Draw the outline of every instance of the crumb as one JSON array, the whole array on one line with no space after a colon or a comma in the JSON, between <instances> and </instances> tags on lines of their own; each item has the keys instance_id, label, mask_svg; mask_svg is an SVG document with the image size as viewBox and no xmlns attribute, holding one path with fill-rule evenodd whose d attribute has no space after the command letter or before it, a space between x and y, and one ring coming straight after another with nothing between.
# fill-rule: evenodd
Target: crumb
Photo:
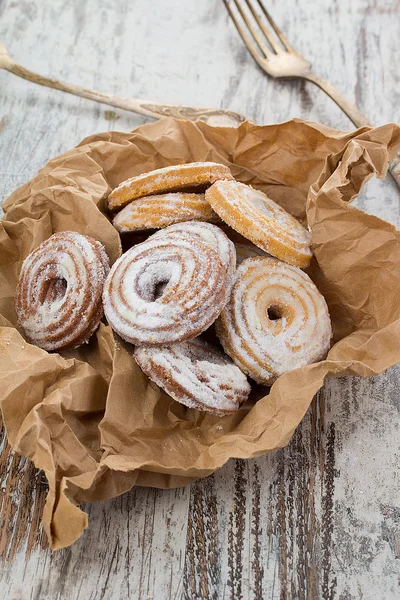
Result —
<instances>
[{"instance_id":1,"label":"crumb","mask_svg":"<svg viewBox=\"0 0 400 600\"><path fill-rule=\"evenodd\" d=\"M105 110L104 113L104 117L106 121L115 121L121 118L120 117L120 116L115 113L114 111L110 110Z\"/></svg>"}]
</instances>

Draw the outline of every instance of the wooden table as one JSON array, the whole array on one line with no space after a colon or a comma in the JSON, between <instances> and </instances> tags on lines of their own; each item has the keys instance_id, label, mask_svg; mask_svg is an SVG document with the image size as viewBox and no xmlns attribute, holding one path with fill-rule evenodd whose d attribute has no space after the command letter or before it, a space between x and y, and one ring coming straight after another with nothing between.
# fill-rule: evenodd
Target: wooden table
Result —
<instances>
[{"instance_id":1,"label":"wooden table","mask_svg":"<svg viewBox=\"0 0 400 600\"><path fill-rule=\"evenodd\" d=\"M399 367L373 379L346 378L327 381L287 448L256 460L231 462L213 476L178 491L136 489L115 500L87 506L90 527L73 547L54 554L48 549L40 524L47 483L28 461L11 453L3 433L0 449L0 555L0 597L6 600L195 599L199 598L243 600L296 599L387 600L400 597ZM0 0L0 36L13 56L28 68L102 90L163 101L229 108L243 113L260 124L302 117L349 130L350 124L337 107L318 90L308 84L269 80L261 73L242 44L220 0L119 0L24 1ZM317 72L339 88L377 125L399 119L399 0L355 0L351 3L322 0L318 2L267 0L272 13L296 48L312 60ZM4 199L51 158L75 145L86 135L110 129L130 130L145 121L141 118L40 87L0 72L0 199ZM389 179L370 182L357 201L359 206L399 225L399 192Z\"/></svg>"}]
</instances>

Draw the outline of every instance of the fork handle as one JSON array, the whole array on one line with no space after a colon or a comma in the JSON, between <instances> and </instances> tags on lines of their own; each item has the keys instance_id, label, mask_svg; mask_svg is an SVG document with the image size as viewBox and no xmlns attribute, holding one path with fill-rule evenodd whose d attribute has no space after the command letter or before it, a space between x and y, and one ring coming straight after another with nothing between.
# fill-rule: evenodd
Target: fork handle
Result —
<instances>
[{"instance_id":1,"label":"fork handle","mask_svg":"<svg viewBox=\"0 0 400 600\"><path fill-rule=\"evenodd\" d=\"M333 86L328 82L313 73L307 72L304 77L309 81L315 84L321 89L335 102L354 124L357 127L369 126L372 127L372 125L364 115L353 105ZM400 190L400 151L389 164L389 171Z\"/></svg>"},{"instance_id":2,"label":"fork handle","mask_svg":"<svg viewBox=\"0 0 400 600\"><path fill-rule=\"evenodd\" d=\"M222 109L215 109L169 104L164 104L132 98L124 98L110 94L93 90L39 75L23 67L17 63L7 54L0 54L0 67L20 77L32 82L104 104L157 119L161 117L170 116L180 119L207 121L210 125L231 126L237 126L245 120L243 116L234 112Z\"/></svg>"},{"instance_id":3,"label":"fork handle","mask_svg":"<svg viewBox=\"0 0 400 600\"><path fill-rule=\"evenodd\" d=\"M335 102L354 124L357 128L365 126L369 126L372 127L372 125L364 115L353 105L346 99L344 95L328 82L313 73L309 72L305 74L305 78L316 85L321 89Z\"/></svg>"}]
</instances>

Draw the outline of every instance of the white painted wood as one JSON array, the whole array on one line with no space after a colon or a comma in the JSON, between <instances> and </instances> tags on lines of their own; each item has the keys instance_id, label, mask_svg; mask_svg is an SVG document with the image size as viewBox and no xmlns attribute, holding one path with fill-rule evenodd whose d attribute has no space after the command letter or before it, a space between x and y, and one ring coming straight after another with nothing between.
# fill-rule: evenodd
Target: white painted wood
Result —
<instances>
[{"instance_id":1,"label":"white painted wood","mask_svg":"<svg viewBox=\"0 0 400 600\"><path fill-rule=\"evenodd\" d=\"M287 449L251 462L232 461L211 478L180 491L134 490L121 498L89 506L90 527L73 547L54 555L32 542L44 492L35 483L28 487L33 471L25 462L2 455L10 469L0 488L1 515L10 521L7 543L0 546L3 556L12 553L18 523L26 523L30 537L0 569L0 596L12 600L191 598L261 599L330 598L374 600L396 598L400 574L399 401L397 392L400 371L398 367L371 380L347 379L328 381ZM261 124L302 117L349 130L351 124L321 91L304 83L267 80L246 51L219 0L85 0L51 0L0 0L0 35L13 57L27 68L71 82L120 95L150 98L158 101L230 108ZM293 0L265 0L272 14L293 45L312 62L316 72L336 86L376 125L399 119L400 91L398 68L398 0L356 0L348 2ZM0 119L5 118L0 134L0 199L5 199L16 187L29 179L52 157L77 144L86 135L114 128L127 131L144 122L143 118L116 110L117 121L109 121L106 107L36 86L0 71ZM371 181L356 202L362 208L400 226L399 194L393 181ZM29 544L35 546L30 555L25 552Z\"/></svg>"}]
</instances>

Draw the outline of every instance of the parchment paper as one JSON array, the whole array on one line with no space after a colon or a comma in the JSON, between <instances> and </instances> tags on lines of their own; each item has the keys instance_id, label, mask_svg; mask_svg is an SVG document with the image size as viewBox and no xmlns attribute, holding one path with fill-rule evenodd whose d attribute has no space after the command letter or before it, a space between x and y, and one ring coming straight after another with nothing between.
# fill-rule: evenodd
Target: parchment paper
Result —
<instances>
[{"instance_id":1,"label":"parchment paper","mask_svg":"<svg viewBox=\"0 0 400 600\"><path fill-rule=\"evenodd\" d=\"M384 177L389 159L400 143L400 128L392 125L346 133L298 120L271 126L258 126L245 121L238 129L213 128L204 124L166 119L140 127L132 133L110 132L86 138L78 147L49 162L32 181L18 189L4 204L5 215L0 227L0 402L11 447L28 457L47 474L49 490L43 521L52 548L58 549L75 542L87 524L87 515L78 508L80 502L107 499L138 485L166 488L182 486L195 479L209 475L231 457L246 458L256 456L286 445L326 376L376 375L400 360L400 233L390 224L361 212L348 204L374 172ZM118 339L104 322L89 344L77 350L53 355L26 343L17 328L13 297L22 260L40 243L56 231L73 230L93 236L104 244L112 262L121 252L119 235L103 212L108 192L124 179L155 168L190 161L214 161L228 164L236 178L263 191L310 226L315 255L309 272L327 299L332 317L335 339L327 360L282 375L267 394L266 388L256 388L250 401L235 414L222 418L183 408L146 379L132 358L132 348Z\"/></svg>"}]
</instances>

